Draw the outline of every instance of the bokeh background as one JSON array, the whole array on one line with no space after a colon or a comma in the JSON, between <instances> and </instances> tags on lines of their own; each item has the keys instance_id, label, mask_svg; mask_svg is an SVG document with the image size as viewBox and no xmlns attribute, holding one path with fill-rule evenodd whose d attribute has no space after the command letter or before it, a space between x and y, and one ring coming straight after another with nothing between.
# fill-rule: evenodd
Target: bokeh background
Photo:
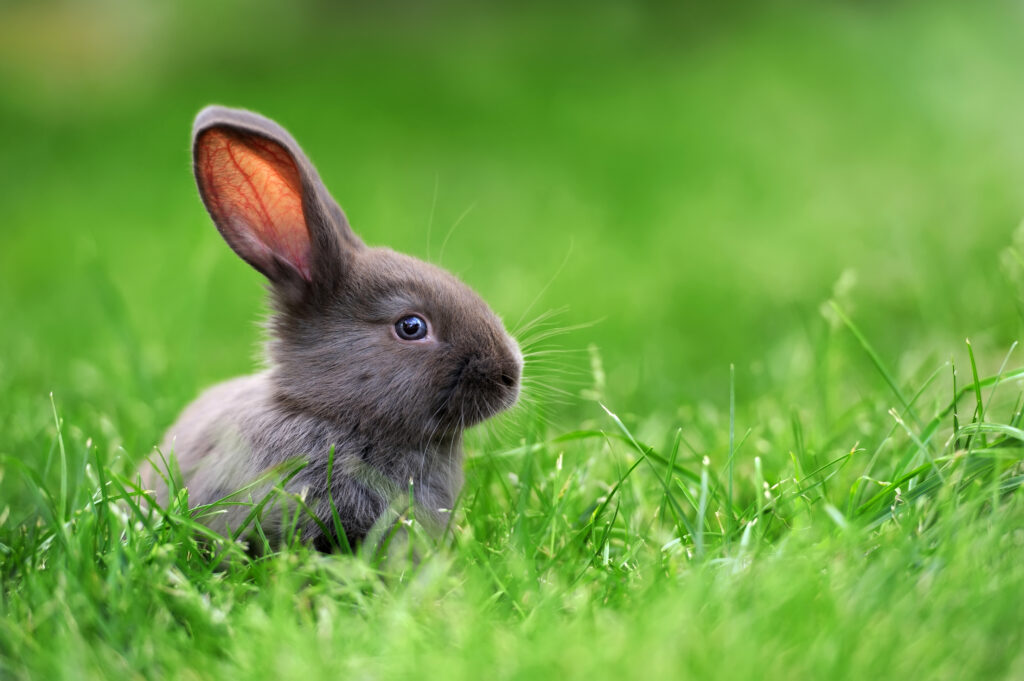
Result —
<instances>
[{"instance_id":1,"label":"bokeh background","mask_svg":"<svg viewBox=\"0 0 1024 681\"><path fill-rule=\"evenodd\" d=\"M789 390L814 400L793 377L820 360L822 343L836 342L821 304L837 297L884 356L905 373L946 358L969 336L990 370L1019 334L1018 269L1008 248L1024 213L1024 7L1018 2L729 3L727 8L641 3L492 3L150 2L108 0L93 2L6 2L0 7L0 436L10 443L51 442L41 426L50 391L78 414L74 427L100 429L135 455L151 447L178 411L203 385L250 370L259 349L262 281L221 242L197 198L189 168L188 137L192 116L208 102L247 107L277 119L300 140L364 240L441 262L476 288L510 324L556 309L558 326L591 325L552 342L581 352L548 378L571 394L555 419L592 415L590 362L597 355L603 367L602 397L622 412L675 416L688 405L727 404L729 365L735 363L738 401ZM848 352L828 369L852 386L879 378Z\"/></svg>"}]
</instances>

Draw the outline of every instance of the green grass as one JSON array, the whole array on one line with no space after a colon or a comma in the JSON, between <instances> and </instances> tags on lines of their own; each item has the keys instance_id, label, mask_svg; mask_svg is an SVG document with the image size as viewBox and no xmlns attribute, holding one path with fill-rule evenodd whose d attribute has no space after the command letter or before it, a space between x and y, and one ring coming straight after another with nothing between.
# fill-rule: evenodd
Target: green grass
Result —
<instances>
[{"instance_id":1,"label":"green grass","mask_svg":"<svg viewBox=\"0 0 1024 681\"><path fill-rule=\"evenodd\" d=\"M940 678L1012 677L1021 670L1023 619L1017 597L1024 584L1021 484L1024 470L1020 369L992 379L966 380L954 401L948 365L930 385L896 384L853 405L828 434L808 431L805 410L781 411L774 400L757 401L738 416L735 438L729 413L695 414L682 429L632 428L611 411L587 428L497 451L482 438L470 450L468 483L452 530L441 541L424 536L409 518L410 543L354 555L319 555L296 543L260 558L249 558L235 543L198 532L193 515L178 505L152 516L137 509L134 488L83 434L61 422L44 468L55 468L58 484L48 487L24 462L5 456L2 469L38 496L36 522L2 526L4 606L0 643L5 674L38 678L178 675L215 679L242 674L259 678L405 677L426 673L461 678L594 678L699 675L721 678L860 678L917 674ZM986 400L986 422L970 417L978 390ZM744 423L755 412L762 422Z\"/></svg>"},{"instance_id":2,"label":"green grass","mask_svg":"<svg viewBox=\"0 0 1024 681\"><path fill-rule=\"evenodd\" d=\"M929 3L747 5L732 12L601 3L578 7L389 6L370 10L185 2L176 7L32 3L0 8L0 125L4 131L0 184L0 678L669 678L1020 678L1024 673L1024 537L1021 312L1024 308L1024 170L1021 12L1015 6ZM299 542L254 559L229 540L210 538L182 498L153 516L138 510L133 472L183 406L206 384L251 370L259 341L260 277L233 256L202 212L187 167L187 132L193 112L208 102L248 106L280 119L296 134L366 240L441 261L481 292L510 325L561 309L538 328L528 398L515 414L469 434L466 487L448 534L430 539L407 517L408 541L354 555L313 553Z\"/></svg>"}]
</instances>

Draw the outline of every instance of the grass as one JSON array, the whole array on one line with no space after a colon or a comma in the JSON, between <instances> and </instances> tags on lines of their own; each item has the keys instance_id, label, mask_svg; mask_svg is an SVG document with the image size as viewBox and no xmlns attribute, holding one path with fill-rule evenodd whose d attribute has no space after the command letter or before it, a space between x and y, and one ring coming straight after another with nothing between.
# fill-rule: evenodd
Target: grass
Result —
<instances>
[{"instance_id":1,"label":"grass","mask_svg":"<svg viewBox=\"0 0 1024 681\"><path fill-rule=\"evenodd\" d=\"M0 125L19 132L4 143L0 200L6 214L0 258L0 678L678 678L1020 678L1023 674L1024 426L1020 334L1024 294L1024 152L1017 129L1024 96L1019 11L1009 6L946 4L743 6L742 11L654 8L611 2L580 8L552 7L331 10L319 5L182 4L177 10L37 3L0 10ZM194 110L212 101L261 109L291 127L368 241L445 261L515 326L536 316L527 397L515 414L469 434L466 486L449 533L433 539L404 517L408 541L356 553L318 554L297 541L254 559L229 538L211 537L183 494L154 516L141 511L133 471L177 413L203 385L251 370L261 305L260 279L231 255L203 214L187 171L186 135Z\"/></svg>"},{"instance_id":2,"label":"grass","mask_svg":"<svg viewBox=\"0 0 1024 681\"><path fill-rule=\"evenodd\" d=\"M51 486L20 459L5 455L1 467L37 497L33 522L0 524L4 591L0 670L14 678L141 676L336 678L339 674L384 678L430 673L456 678L617 677L711 675L717 678L865 677L919 674L937 678L1012 677L1021 670L1024 623L1016 598L1024 584L1021 485L1024 481L1023 370L961 381L955 394L949 365L919 383L888 382L889 373L866 341L863 349L879 361L880 390L851 407L827 434L809 430L806 411L784 412L772 399L751 404L739 414L704 413L669 431L626 422L611 410L584 429L548 435L529 413L522 414L516 432L537 431L541 436L500 451L481 433L470 450L468 483L452 530L441 539L426 537L408 517L409 543L351 554L317 555L298 541L256 559L228 538L215 538L198 526L185 494L155 516L142 511L131 475L100 453L104 448L66 425L55 408L49 461L59 483Z\"/></svg>"}]
</instances>

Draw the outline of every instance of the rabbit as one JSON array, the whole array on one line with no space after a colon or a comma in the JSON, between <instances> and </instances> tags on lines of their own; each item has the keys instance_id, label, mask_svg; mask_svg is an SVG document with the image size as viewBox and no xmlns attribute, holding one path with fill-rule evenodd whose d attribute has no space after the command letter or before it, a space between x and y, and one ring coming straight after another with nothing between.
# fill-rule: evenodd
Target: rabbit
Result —
<instances>
[{"instance_id":1,"label":"rabbit","mask_svg":"<svg viewBox=\"0 0 1024 681\"><path fill-rule=\"evenodd\" d=\"M258 503L273 487L260 479L296 457L307 465L285 483L286 491L301 495L310 513L296 513L301 538L324 550L332 545L323 528L333 528L335 508L347 539L354 546L363 540L395 500L414 498L416 519L435 531L443 527L462 487L462 430L513 406L518 400L524 356L495 313L471 288L443 269L386 248L367 247L357 235L292 136L275 122L249 111L212 106L198 113L192 131L193 169L200 197L222 237L237 255L267 278L272 312L268 325L267 369L210 387L188 406L166 433L159 451L173 455L193 508L237 493L233 500ZM254 506L239 502L202 521L224 532L239 532ZM284 509L275 503L264 506L261 527L270 543L280 542L287 527ZM152 460L141 480L161 504L168 501L167 477Z\"/></svg>"}]
</instances>

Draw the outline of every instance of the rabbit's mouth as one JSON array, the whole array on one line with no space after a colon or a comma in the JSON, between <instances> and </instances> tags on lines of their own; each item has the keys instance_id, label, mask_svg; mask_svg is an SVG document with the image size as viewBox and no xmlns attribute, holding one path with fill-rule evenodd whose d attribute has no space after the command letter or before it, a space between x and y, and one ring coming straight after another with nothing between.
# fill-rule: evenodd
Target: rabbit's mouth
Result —
<instances>
[{"instance_id":1,"label":"rabbit's mouth","mask_svg":"<svg viewBox=\"0 0 1024 681\"><path fill-rule=\"evenodd\" d=\"M520 391L521 360L513 356L496 358L473 354L465 355L454 370L441 397L443 405L441 411L446 412L446 419L457 429L473 426L513 406L518 399Z\"/></svg>"}]
</instances>

